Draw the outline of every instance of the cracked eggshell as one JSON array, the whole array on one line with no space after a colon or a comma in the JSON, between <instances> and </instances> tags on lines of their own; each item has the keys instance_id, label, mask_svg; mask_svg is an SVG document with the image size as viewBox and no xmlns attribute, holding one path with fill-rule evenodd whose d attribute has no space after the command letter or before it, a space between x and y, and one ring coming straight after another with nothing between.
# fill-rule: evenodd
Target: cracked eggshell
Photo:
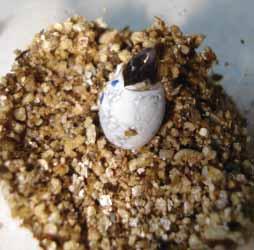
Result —
<instances>
[{"instance_id":1,"label":"cracked eggshell","mask_svg":"<svg viewBox=\"0 0 254 250\"><path fill-rule=\"evenodd\" d=\"M99 99L99 118L104 133L108 140L115 145L125 149L137 149L148 143L160 128L165 112L165 96L164 89L161 83L155 84L151 89L143 91L132 90L125 88L122 73L122 65L119 65L112 81L108 82Z\"/></svg>"}]
</instances>

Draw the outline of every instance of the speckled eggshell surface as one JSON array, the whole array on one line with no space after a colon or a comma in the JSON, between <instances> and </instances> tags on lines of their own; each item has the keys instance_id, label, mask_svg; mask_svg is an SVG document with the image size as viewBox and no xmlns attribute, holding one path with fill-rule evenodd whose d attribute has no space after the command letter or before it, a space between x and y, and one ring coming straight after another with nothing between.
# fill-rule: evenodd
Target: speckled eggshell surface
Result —
<instances>
[{"instance_id":1,"label":"speckled eggshell surface","mask_svg":"<svg viewBox=\"0 0 254 250\"><path fill-rule=\"evenodd\" d=\"M136 149L148 143L159 129L163 119L165 110L165 100L164 89L160 82L156 84L151 89L143 91L131 90L124 87L124 83L122 75L122 65L119 65L116 71L116 73L112 80L108 82L104 90L100 96L99 116L101 125L107 139L116 146L127 149Z\"/></svg>"}]
</instances>

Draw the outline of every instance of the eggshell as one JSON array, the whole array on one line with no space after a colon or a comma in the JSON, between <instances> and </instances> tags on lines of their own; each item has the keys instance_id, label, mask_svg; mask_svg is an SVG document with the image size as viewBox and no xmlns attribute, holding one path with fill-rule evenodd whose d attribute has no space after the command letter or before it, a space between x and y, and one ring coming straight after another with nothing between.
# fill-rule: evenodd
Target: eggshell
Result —
<instances>
[{"instance_id":1,"label":"eggshell","mask_svg":"<svg viewBox=\"0 0 254 250\"><path fill-rule=\"evenodd\" d=\"M165 111L165 96L164 89L161 83L155 84L151 89L143 91L132 90L125 88L122 73L122 64L117 69L115 76L110 82L108 82L103 92L101 93L99 103L99 117L101 125L105 135L109 141L115 145L125 149L136 149L141 147L149 142L157 132L161 125Z\"/></svg>"}]
</instances>

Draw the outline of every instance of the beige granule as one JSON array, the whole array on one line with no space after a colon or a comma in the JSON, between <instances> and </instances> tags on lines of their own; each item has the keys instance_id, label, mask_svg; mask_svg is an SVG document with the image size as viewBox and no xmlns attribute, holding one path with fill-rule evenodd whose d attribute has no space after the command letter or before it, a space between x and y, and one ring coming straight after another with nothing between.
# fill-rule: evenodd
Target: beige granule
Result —
<instances>
[{"instance_id":1,"label":"beige granule","mask_svg":"<svg viewBox=\"0 0 254 250\"><path fill-rule=\"evenodd\" d=\"M17 51L17 57L11 72L0 80L0 179L10 191L6 196L11 207L13 216L21 218L24 226L31 230L43 249L52 250L117 249L172 249L177 250L232 249L246 240L254 217L254 183L253 179L254 169L253 162L245 155L247 138L244 119L240 115L232 101L225 94L220 86L213 84L207 75L216 57L209 47L197 53L197 49L205 38L201 35L184 35L177 26L168 27L161 19L156 18L152 26L142 31L133 32L127 28L120 31L108 28L101 20L87 21L80 17L73 17L62 23L55 24L35 35L33 40L26 51ZM163 44L162 57L159 67L159 76L165 88L168 107L164 122L160 130L148 145L137 151L133 152L116 148L105 139L98 122L98 95L119 63L128 61L130 57L145 47L153 46L158 43Z\"/></svg>"}]
</instances>

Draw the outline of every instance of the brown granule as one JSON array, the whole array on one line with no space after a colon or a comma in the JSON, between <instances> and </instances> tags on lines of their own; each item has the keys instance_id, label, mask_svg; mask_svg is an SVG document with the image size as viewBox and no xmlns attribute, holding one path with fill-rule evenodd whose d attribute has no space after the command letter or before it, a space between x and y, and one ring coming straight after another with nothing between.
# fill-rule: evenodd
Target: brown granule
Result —
<instances>
[{"instance_id":1,"label":"brown granule","mask_svg":"<svg viewBox=\"0 0 254 250\"><path fill-rule=\"evenodd\" d=\"M196 51L205 37L199 35L184 35L177 26L167 27L163 21L157 18L152 26L143 31L136 32L126 29L120 31L106 27L103 22L87 21L80 17L73 17L61 24L55 24L35 35L33 41L26 51L17 51L17 57L11 72L1 79L0 86L0 180L7 185L9 191L5 193L11 207L13 216L21 218L24 226L31 230L43 249L53 250L118 249L231 249L244 243L254 219L254 180L254 164L246 155L247 133L245 127L245 121L237 110L234 104L219 85L213 84L207 76L216 57L211 49L207 48L200 52ZM161 43L164 48L159 71L161 80L165 87L167 102L167 110L163 125L158 133L148 145L134 152L114 147L105 138L99 125L97 101L99 93L119 63L126 62L136 53L145 47L154 46Z\"/></svg>"},{"instance_id":2,"label":"brown granule","mask_svg":"<svg viewBox=\"0 0 254 250\"><path fill-rule=\"evenodd\" d=\"M125 131L125 136L127 137L131 137L137 135L137 131L134 129L130 129L132 128L129 129Z\"/></svg>"}]
</instances>

